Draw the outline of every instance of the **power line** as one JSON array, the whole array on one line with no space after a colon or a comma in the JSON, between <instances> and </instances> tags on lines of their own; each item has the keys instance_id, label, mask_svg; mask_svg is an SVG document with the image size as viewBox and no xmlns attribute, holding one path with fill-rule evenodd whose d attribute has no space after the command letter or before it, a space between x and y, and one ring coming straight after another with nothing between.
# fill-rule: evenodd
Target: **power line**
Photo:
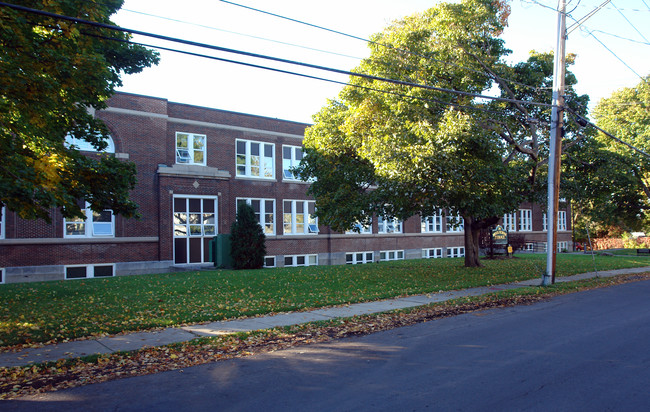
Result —
<instances>
[{"instance_id":1,"label":"power line","mask_svg":"<svg viewBox=\"0 0 650 412\"><path fill-rule=\"evenodd\" d=\"M650 42L645 42L621 36L611 33L600 30L592 30L592 32L595 32L604 34L610 36L615 37L619 39L628 41L643 45L650 45Z\"/></svg>"},{"instance_id":2,"label":"power line","mask_svg":"<svg viewBox=\"0 0 650 412\"><path fill-rule=\"evenodd\" d=\"M645 79L639 74L629 65L621 58L614 52L608 47L599 39L593 34L594 33L584 27L580 29L586 31L590 35L607 50L616 58L623 64L632 72L643 81L646 82L648 81Z\"/></svg>"},{"instance_id":3,"label":"power line","mask_svg":"<svg viewBox=\"0 0 650 412\"><path fill-rule=\"evenodd\" d=\"M616 6L612 1L612 5L619 13L640 36L647 42L649 42L649 41L636 27Z\"/></svg>"},{"instance_id":4,"label":"power line","mask_svg":"<svg viewBox=\"0 0 650 412\"><path fill-rule=\"evenodd\" d=\"M324 50L307 46L267 38L233 31L222 29L216 27L204 25L167 17L144 12L126 9L121 9L124 11L165 20L179 23L227 33L250 38L289 46L318 52L340 56L357 60L361 60L362 58L332 51Z\"/></svg>"},{"instance_id":5,"label":"power line","mask_svg":"<svg viewBox=\"0 0 650 412\"><path fill-rule=\"evenodd\" d=\"M402 52L446 65L450 65L465 70L484 75L488 74L483 71L478 70L462 66L458 64L451 62L439 60L426 55L419 54L406 49L399 48L394 46L353 35L296 19L244 5L230 1L224 0L219 0L225 3L278 18L326 31L368 43L387 48L397 51ZM524 87L526 87L537 91L539 88L532 86L513 80L497 76L497 80L501 80Z\"/></svg>"},{"instance_id":6,"label":"power line","mask_svg":"<svg viewBox=\"0 0 650 412\"><path fill-rule=\"evenodd\" d=\"M371 75L343 70L286 59L238 50L192 41L151 33L133 29L124 28L116 26L43 11L3 2L0 2L0 6L3 6L30 13L74 22L91 26L120 32L124 32L197 47L272 61L340 74L362 78L368 80L390 83L398 85L418 88L469 97L514 103L526 104L544 107L553 107L550 104L538 102L504 98L426 85Z\"/></svg>"}]
</instances>

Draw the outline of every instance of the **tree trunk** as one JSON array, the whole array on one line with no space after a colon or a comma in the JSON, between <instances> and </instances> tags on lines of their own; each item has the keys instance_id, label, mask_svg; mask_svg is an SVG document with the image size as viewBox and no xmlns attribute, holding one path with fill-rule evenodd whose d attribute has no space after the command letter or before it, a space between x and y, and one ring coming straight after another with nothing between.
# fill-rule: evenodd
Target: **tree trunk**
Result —
<instances>
[{"instance_id":1,"label":"tree trunk","mask_svg":"<svg viewBox=\"0 0 650 412\"><path fill-rule=\"evenodd\" d=\"M465 262L465 267L481 267L479 252L479 239L480 231L489 227L497 223L500 217L493 217L482 219L475 219L475 217L463 215L464 223Z\"/></svg>"},{"instance_id":2,"label":"tree trunk","mask_svg":"<svg viewBox=\"0 0 650 412\"><path fill-rule=\"evenodd\" d=\"M479 236L480 230L474 219L471 217L464 217L464 232L465 254L465 267L478 267L482 266L480 262L479 253Z\"/></svg>"}]
</instances>

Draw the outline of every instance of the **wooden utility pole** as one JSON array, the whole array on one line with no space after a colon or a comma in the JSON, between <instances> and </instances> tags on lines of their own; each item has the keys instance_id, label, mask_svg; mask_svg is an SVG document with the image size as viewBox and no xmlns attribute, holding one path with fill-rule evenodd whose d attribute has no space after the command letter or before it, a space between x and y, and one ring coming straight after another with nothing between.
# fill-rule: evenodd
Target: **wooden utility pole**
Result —
<instances>
[{"instance_id":1,"label":"wooden utility pole","mask_svg":"<svg viewBox=\"0 0 650 412\"><path fill-rule=\"evenodd\" d=\"M557 228L559 197L561 152L563 132L565 82L565 54L566 32L566 0L560 0L558 11L558 27L557 42L554 57L554 68L551 123L550 136L548 187L547 236L547 268L542 280L542 285L546 286L555 283L557 243Z\"/></svg>"}]
</instances>

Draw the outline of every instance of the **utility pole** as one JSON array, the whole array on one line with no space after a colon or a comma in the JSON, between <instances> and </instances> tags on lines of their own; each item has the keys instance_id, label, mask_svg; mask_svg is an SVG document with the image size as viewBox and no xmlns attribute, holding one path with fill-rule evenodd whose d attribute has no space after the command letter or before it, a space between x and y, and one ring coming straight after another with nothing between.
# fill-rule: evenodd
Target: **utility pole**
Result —
<instances>
[{"instance_id":1,"label":"utility pole","mask_svg":"<svg viewBox=\"0 0 650 412\"><path fill-rule=\"evenodd\" d=\"M565 54L566 32L566 0L560 0L558 10L558 27L557 42L554 57L554 70L550 138L548 188L547 233L547 268L542 280L542 285L546 286L555 283L557 243L557 227L559 198L561 153L563 132L565 81Z\"/></svg>"}]
</instances>

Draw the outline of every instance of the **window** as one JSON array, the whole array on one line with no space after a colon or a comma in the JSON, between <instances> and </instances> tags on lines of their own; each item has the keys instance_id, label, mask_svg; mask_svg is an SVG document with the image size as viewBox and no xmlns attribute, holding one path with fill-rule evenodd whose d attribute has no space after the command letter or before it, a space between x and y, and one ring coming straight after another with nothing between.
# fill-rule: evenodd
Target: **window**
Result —
<instances>
[{"instance_id":1,"label":"window","mask_svg":"<svg viewBox=\"0 0 650 412\"><path fill-rule=\"evenodd\" d=\"M568 251L568 242L566 241L560 241L558 242L557 243L557 252L564 252Z\"/></svg>"},{"instance_id":2,"label":"window","mask_svg":"<svg viewBox=\"0 0 650 412\"><path fill-rule=\"evenodd\" d=\"M276 257L274 256L266 256L264 259L264 267L267 268L271 268L276 267Z\"/></svg>"},{"instance_id":3,"label":"window","mask_svg":"<svg viewBox=\"0 0 650 412\"><path fill-rule=\"evenodd\" d=\"M391 233L402 233L402 223L399 219L380 216L378 219L378 233L388 234Z\"/></svg>"},{"instance_id":4,"label":"window","mask_svg":"<svg viewBox=\"0 0 650 412\"><path fill-rule=\"evenodd\" d=\"M310 255L300 255L284 256L284 267L311 266L318 265L318 257L315 253Z\"/></svg>"},{"instance_id":5,"label":"window","mask_svg":"<svg viewBox=\"0 0 650 412\"><path fill-rule=\"evenodd\" d=\"M520 209L519 212L519 222L518 230L521 231L532 231L532 211L529 209Z\"/></svg>"},{"instance_id":6,"label":"window","mask_svg":"<svg viewBox=\"0 0 650 412\"><path fill-rule=\"evenodd\" d=\"M236 176L266 178L271 179L275 177L274 170L274 144L250 141L242 140L236 140Z\"/></svg>"},{"instance_id":7,"label":"window","mask_svg":"<svg viewBox=\"0 0 650 412\"><path fill-rule=\"evenodd\" d=\"M203 197L179 195L174 197L173 201L174 255L174 262L178 264L201 263L209 262L209 242L217 233L217 197Z\"/></svg>"},{"instance_id":8,"label":"window","mask_svg":"<svg viewBox=\"0 0 650 412\"><path fill-rule=\"evenodd\" d=\"M449 232L464 232L464 219L460 216L459 215L453 216L447 215L446 222L447 220L446 227L446 231Z\"/></svg>"},{"instance_id":9,"label":"window","mask_svg":"<svg viewBox=\"0 0 650 412\"><path fill-rule=\"evenodd\" d=\"M566 211L558 211L558 217L557 230L560 231L566 231L567 229L566 215ZM543 231L547 231L548 230L548 226L547 215L545 212L543 215Z\"/></svg>"},{"instance_id":10,"label":"window","mask_svg":"<svg viewBox=\"0 0 650 412\"><path fill-rule=\"evenodd\" d=\"M505 214L503 218L503 229L509 232L513 232L516 231L516 211L515 213Z\"/></svg>"},{"instance_id":11,"label":"window","mask_svg":"<svg viewBox=\"0 0 650 412\"><path fill-rule=\"evenodd\" d=\"M389 251L380 251L380 261L389 261L400 260L404 260L404 251L402 250L393 250Z\"/></svg>"},{"instance_id":12,"label":"window","mask_svg":"<svg viewBox=\"0 0 650 412\"><path fill-rule=\"evenodd\" d=\"M558 225L557 230L560 231L565 231L567 230L566 211L559 211L558 214Z\"/></svg>"},{"instance_id":13,"label":"window","mask_svg":"<svg viewBox=\"0 0 650 412\"><path fill-rule=\"evenodd\" d=\"M97 152L97 149L89 142L85 140L75 138L67 134L65 141L66 147L73 147L80 151ZM113 139L108 135L104 141L107 143L106 149L105 147L101 152L106 153L115 153L115 147Z\"/></svg>"},{"instance_id":14,"label":"window","mask_svg":"<svg viewBox=\"0 0 650 412\"><path fill-rule=\"evenodd\" d=\"M0 239L4 239L5 237L6 218L5 217L5 208L1 206L0 211Z\"/></svg>"},{"instance_id":15,"label":"window","mask_svg":"<svg viewBox=\"0 0 650 412\"><path fill-rule=\"evenodd\" d=\"M372 263L374 260L374 252L355 252L353 253L346 253L346 264L359 264Z\"/></svg>"},{"instance_id":16,"label":"window","mask_svg":"<svg viewBox=\"0 0 650 412\"><path fill-rule=\"evenodd\" d=\"M442 214L440 211L437 215L422 217L421 222L421 233L442 233Z\"/></svg>"},{"instance_id":17,"label":"window","mask_svg":"<svg viewBox=\"0 0 650 412\"><path fill-rule=\"evenodd\" d=\"M535 243L525 243L524 247L522 249L523 251L527 251L534 252L536 248L535 245Z\"/></svg>"},{"instance_id":18,"label":"window","mask_svg":"<svg viewBox=\"0 0 650 412\"><path fill-rule=\"evenodd\" d=\"M176 132L176 163L181 164L206 165L206 136L198 134Z\"/></svg>"},{"instance_id":19,"label":"window","mask_svg":"<svg viewBox=\"0 0 650 412\"><path fill-rule=\"evenodd\" d=\"M300 180L291 169L298 166L303 157L303 152L302 147L298 146L289 146L283 145L282 148L283 157L282 162L283 175L283 179L292 180Z\"/></svg>"},{"instance_id":20,"label":"window","mask_svg":"<svg viewBox=\"0 0 650 412\"><path fill-rule=\"evenodd\" d=\"M0 284L4 284L5 282L4 268L0 268Z\"/></svg>"},{"instance_id":21,"label":"window","mask_svg":"<svg viewBox=\"0 0 650 412\"><path fill-rule=\"evenodd\" d=\"M241 202L245 202L253 208L256 217L266 235L275 235L275 229L274 220L275 203L275 199L264 199L242 198L238 198L237 201L238 206Z\"/></svg>"},{"instance_id":22,"label":"window","mask_svg":"<svg viewBox=\"0 0 650 412\"><path fill-rule=\"evenodd\" d=\"M65 279L77 279L94 278L111 277L115 275L114 264L99 264L95 265L85 265L65 266Z\"/></svg>"},{"instance_id":23,"label":"window","mask_svg":"<svg viewBox=\"0 0 650 412\"><path fill-rule=\"evenodd\" d=\"M283 232L285 235L294 234L317 234L319 230L317 218L314 216L315 210L315 201L289 200L283 200Z\"/></svg>"},{"instance_id":24,"label":"window","mask_svg":"<svg viewBox=\"0 0 650 412\"><path fill-rule=\"evenodd\" d=\"M427 249L422 249L422 258L442 258L442 248L425 248Z\"/></svg>"},{"instance_id":25,"label":"window","mask_svg":"<svg viewBox=\"0 0 650 412\"><path fill-rule=\"evenodd\" d=\"M360 222L358 222L353 226L357 229L356 230L352 230L346 231L346 234L371 234L372 232L372 222L370 221L366 224L364 224Z\"/></svg>"},{"instance_id":26,"label":"window","mask_svg":"<svg viewBox=\"0 0 650 412\"><path fill-rule=\"evenodd\" d=\"M463 257L465 256L465 248L463 247L448 247L446 250L446 254L448 258L452 258Z\"/></svg>"},{"instance_id":27,"label":"window","mask_svg":"<svg viewBox=\"0 0 650 412\"><path fill-rule=\"evenodd\" d=\"M69 218L64 218L64 237L74 238L89 237L114 237L114 216L111 210L106 210L99 212L91 210L87 202L82 210L85 216L81 218L77 217Z\"/></svg>"}]
</instances>

